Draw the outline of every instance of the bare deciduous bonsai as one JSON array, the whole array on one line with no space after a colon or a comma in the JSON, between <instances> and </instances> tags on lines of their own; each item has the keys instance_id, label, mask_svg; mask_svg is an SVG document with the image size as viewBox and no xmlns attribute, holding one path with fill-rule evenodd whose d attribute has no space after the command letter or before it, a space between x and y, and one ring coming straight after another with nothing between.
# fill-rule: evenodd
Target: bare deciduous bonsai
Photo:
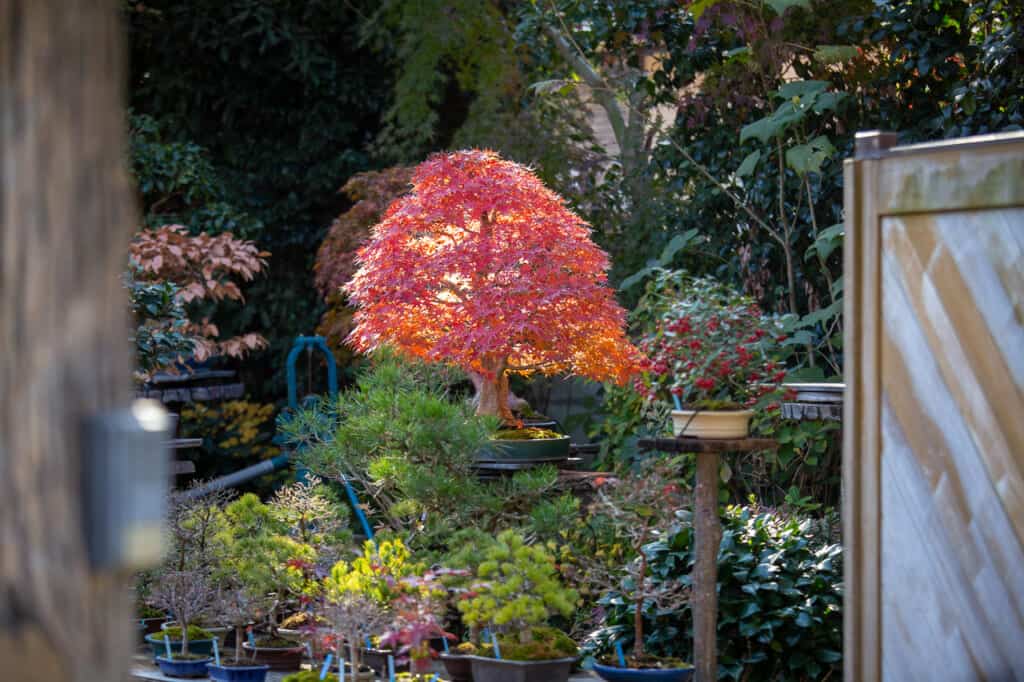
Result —
<instances>
[{"instance_id":1,"label":"bare deciduous bonsai","mask_svg":"<svg viewBox=\"0 0 1024 682\"><path fill-rule=\"evenodd\" d=\"M635 556L624 565L610 565L606 562L594 561L588 568L588 578L603 590L619 593L634 609L634 644L632 655L627 658L628 667L644 668L672 667L676 662L659 661L645 653L643 619L645 609L670 610L681 608L689 599L688 589L680 582L652 580L649 562L650 544L664 536L678 520L674 512L684 506L687 497L674 481L672 463L648 464L633 477L618 479L603 479L597 487L596 498L591 507L593 513L602 514L610 519L619 536L627 538Z\"/></svg>"},{"instance_id":2,"label":"bare deciduous bonsai","mask_svg":"<svg viewBox=\"0 0 1024 682\"><path fill-rule=\"evenodd\" d=\"M214 594L208 570L204 567L197 567L179 571L175 570L167 571L160 575L150 595L150 603L171 613L181 630L181 644L180 653L182 658L188 658L189 634L189 626L195 624L203 615L207 614Z\"/></svg>"}]
</instances>

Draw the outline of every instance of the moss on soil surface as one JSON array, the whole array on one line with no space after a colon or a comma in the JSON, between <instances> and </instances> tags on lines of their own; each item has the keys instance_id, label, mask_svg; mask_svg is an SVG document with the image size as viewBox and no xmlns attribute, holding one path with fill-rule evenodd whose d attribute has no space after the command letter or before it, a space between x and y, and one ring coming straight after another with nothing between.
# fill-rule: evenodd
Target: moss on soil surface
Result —
<instances>
[{"instance_id":1,"label":"moss on soil surface","mask_svg":"<svg viewBox=\"0 0 1024 682\"><path fill-rule=\"evenodd\" d=\"M578 648L575 642L564 633L554 628L546 627L537 627L532 630L532 642L522 643L517 635L499 635L499 642L502 659L513 661L530 661L551 660L578 656ZM493 648L491 644L485 643L481 647L479 656L493 657Z\"/></svg>"},{"instance_id":2,"label":"moss on soil surface","mask_svg":"<svg viewBox=\"0 0 1024 682\"><path fill-rule=\"evenodd\" d=\"M532 427L530 428L499 430L492 438L496 440L516 441L533 440L560 439L565 437L565 435L546 429Z\"/></svg>"},{"instance_id":3,"label":"moss on soil surface","mask_svg":"<svg viewBox=\"0 0 1024 682\"><path fill-rule=\"evenodd\" d=\"M196 625L188 625L188 635L190 641L205 640L213 639L214 635L208 631L203 629ZM180 626L171 626L159 633L155 633L153 637L161 638L165 633L172 642L181 640L181 630Z\"/></svg>"}]
</instances>

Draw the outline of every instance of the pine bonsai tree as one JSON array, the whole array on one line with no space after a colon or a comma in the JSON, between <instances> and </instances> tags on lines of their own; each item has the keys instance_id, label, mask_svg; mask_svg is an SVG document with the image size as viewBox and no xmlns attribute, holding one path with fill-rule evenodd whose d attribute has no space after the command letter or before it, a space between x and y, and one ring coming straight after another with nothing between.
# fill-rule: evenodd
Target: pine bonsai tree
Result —
<instances>
[{"instance_id":1,"label":"pine bonsai tree","mask_svg":"<svg viewBox=\"0 0 1024 682\"><path fill-rule=\"evenodd\" d=\"M435 155L415 169L412 192L392 203L358 256L359 269L344 289L358 309L350 342L359 351L370 351L387 343L410 355L455 364L480 377L478 413L498 416L508 423L515 421L509 406L508 373L572 373L598 380L626 381L636 367L638 354L624 334L625 315L607 284L608 256L592 242L587 224L525 167L499 158L494 152L474 150Z\"/></svg>"},{"instance_id":2,"label":"pine bonsai tree","mask_svg":"<svg viewBox=\"0 0 1024 682\"><path fill-rule=\"evenodd\" d=\"M496 542L485 551L485 559L477 568L477 581L458 606L466 623L474 627L491 626L517 634L521 644L529 644L537 627L546 624L549 618L557 614L567 617L574 612L578 593L564 586L556 569L554 558L541 546L527 544L522 535L511 529L499 535Z\"/></svg>"}]
</instances>

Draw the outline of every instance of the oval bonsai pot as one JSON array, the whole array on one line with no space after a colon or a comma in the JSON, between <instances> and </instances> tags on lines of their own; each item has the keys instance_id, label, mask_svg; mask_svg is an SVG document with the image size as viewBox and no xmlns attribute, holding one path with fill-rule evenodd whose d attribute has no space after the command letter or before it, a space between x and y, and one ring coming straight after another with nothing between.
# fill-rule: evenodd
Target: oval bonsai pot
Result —
<instances>
[{"instance_id":1,"label":"oval bonsai pot","mask_svg":"<svg viewBox=\"0 0 1024 682\"><path fill-rule=\"evenodd\" d=\"M270 670L290 672L299 670L305 653L305 647L300 644L288 647L271 647L255 646L255 656L253 656L254 647L247 642L243 642L243 648L255 663L269 666Z\"/></svg>"},{"instance_id":2,"label":"oval bonsai pot","mask_svg":"<svg viewBox=\"0 0 1024 682\"><path fill-rule=\"evenodd\" d=\"M164 656L157 656L155 660L161 671L165 676L179 678L203 678L207 677L207 665L213 661L213 658L207 657L192 659L169 659Z\"/></svg>"},{"instance_id":3,"label":"oval bonsai pot","mask_svg":"<svg viewBox=\"0 0 1024 682\"><path fill-rule=\"evenodd\" d=\"M210 678L219 682L264 682L267 674L270 668L266 665L248 665L232 666L216 665L211 663L207 665L207 670Z\"/></svg>"},{"instance_id":4,"label":"oval bonsai pot","mask_svg":"<svg viewBox=\"0 0 1024 682\"><path fill-rule=\"evenodd\" d=\"M190 640L188 646L188 653L197 655L208 656L212 655L214 639L200 639L198 640ZM164 656L166 652L165 643L161 632L156 634L146 635L145 640L151 647L154 658ZM172 651L180 652L180 640L171 640Z\"/></svg>"},{"instance_id":5,"label":"oval bonsai pot","mask_svg":"<svg viewBox=\"0 0 1024 682\"><path fill-rule=\"evenodd\" d=\"M476 460L483 462L561 462L567 460L569 456L570 436L564 435L557 438L550 438L527 440L508 440L492 439L489 443L480 453Z\"/></svg>"},{"instance_id":6,"label":"oval bonsai pot","mask_svg":"<svg viewBox=\"0 0 1024 682\"><path fill-rule=\"evenodd\" d=\"M471 662L473 679L482 682L567 682L573 666L577 659L574 657L568 658L534 661L513 661L476 656L468 656Z\"/></svg>"},{"instance_id":7,"label":"oval bonsai pot","mask_svg":"<svg viewBox=\"0 0 1024 682\"><path fill-rule=\"evenodd\" d=\"M749 434L749 423L755 413L750 410L672 410L673 434L678 437L684 437L716 439L746 438Z\"/></svg>"},{"instance_id":8,"label":"oval bonsai pot","mask_svg":"<svg viewBox=\"0 0 1024 682\"><path fill-rule=\"evenodd\" d=\"M442 653L440 656L451 682L473 682L472 667L472 663L469 656L460 654Z\"/></svg>"},{"instance_id":9,"label":"oval bonsai pot","mask_svg":"<svg viewBox=\"0 0 1024 682\"><path fill-rule=\"evenodd\" d=\"M665 669L646 669L617 667L604 665L594 662L593 671L600 677L608 682L689 682L693 677L694 667Z\"/></svg>"}]
</instances>

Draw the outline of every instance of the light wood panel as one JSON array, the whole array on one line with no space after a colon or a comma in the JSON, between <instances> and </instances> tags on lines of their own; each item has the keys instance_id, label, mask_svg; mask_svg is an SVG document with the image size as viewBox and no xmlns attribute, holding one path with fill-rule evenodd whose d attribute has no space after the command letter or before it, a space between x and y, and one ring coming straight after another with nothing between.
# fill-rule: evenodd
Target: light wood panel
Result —
<instances>
[{"instance_id":1,"label":"light wood panel","mask_svg":"<svg viewBox=\"0 0 1024 682\"><path fill-rule=\"evenodd\" d=\"M941 145L873 150L846 166L848 220L846 266L848 340L846 426L844 449L844 535L847 544L845 638L846 680L1024 680L1024 168L1024 135L1007 135Z\"/></svg>"}]
</instances>

